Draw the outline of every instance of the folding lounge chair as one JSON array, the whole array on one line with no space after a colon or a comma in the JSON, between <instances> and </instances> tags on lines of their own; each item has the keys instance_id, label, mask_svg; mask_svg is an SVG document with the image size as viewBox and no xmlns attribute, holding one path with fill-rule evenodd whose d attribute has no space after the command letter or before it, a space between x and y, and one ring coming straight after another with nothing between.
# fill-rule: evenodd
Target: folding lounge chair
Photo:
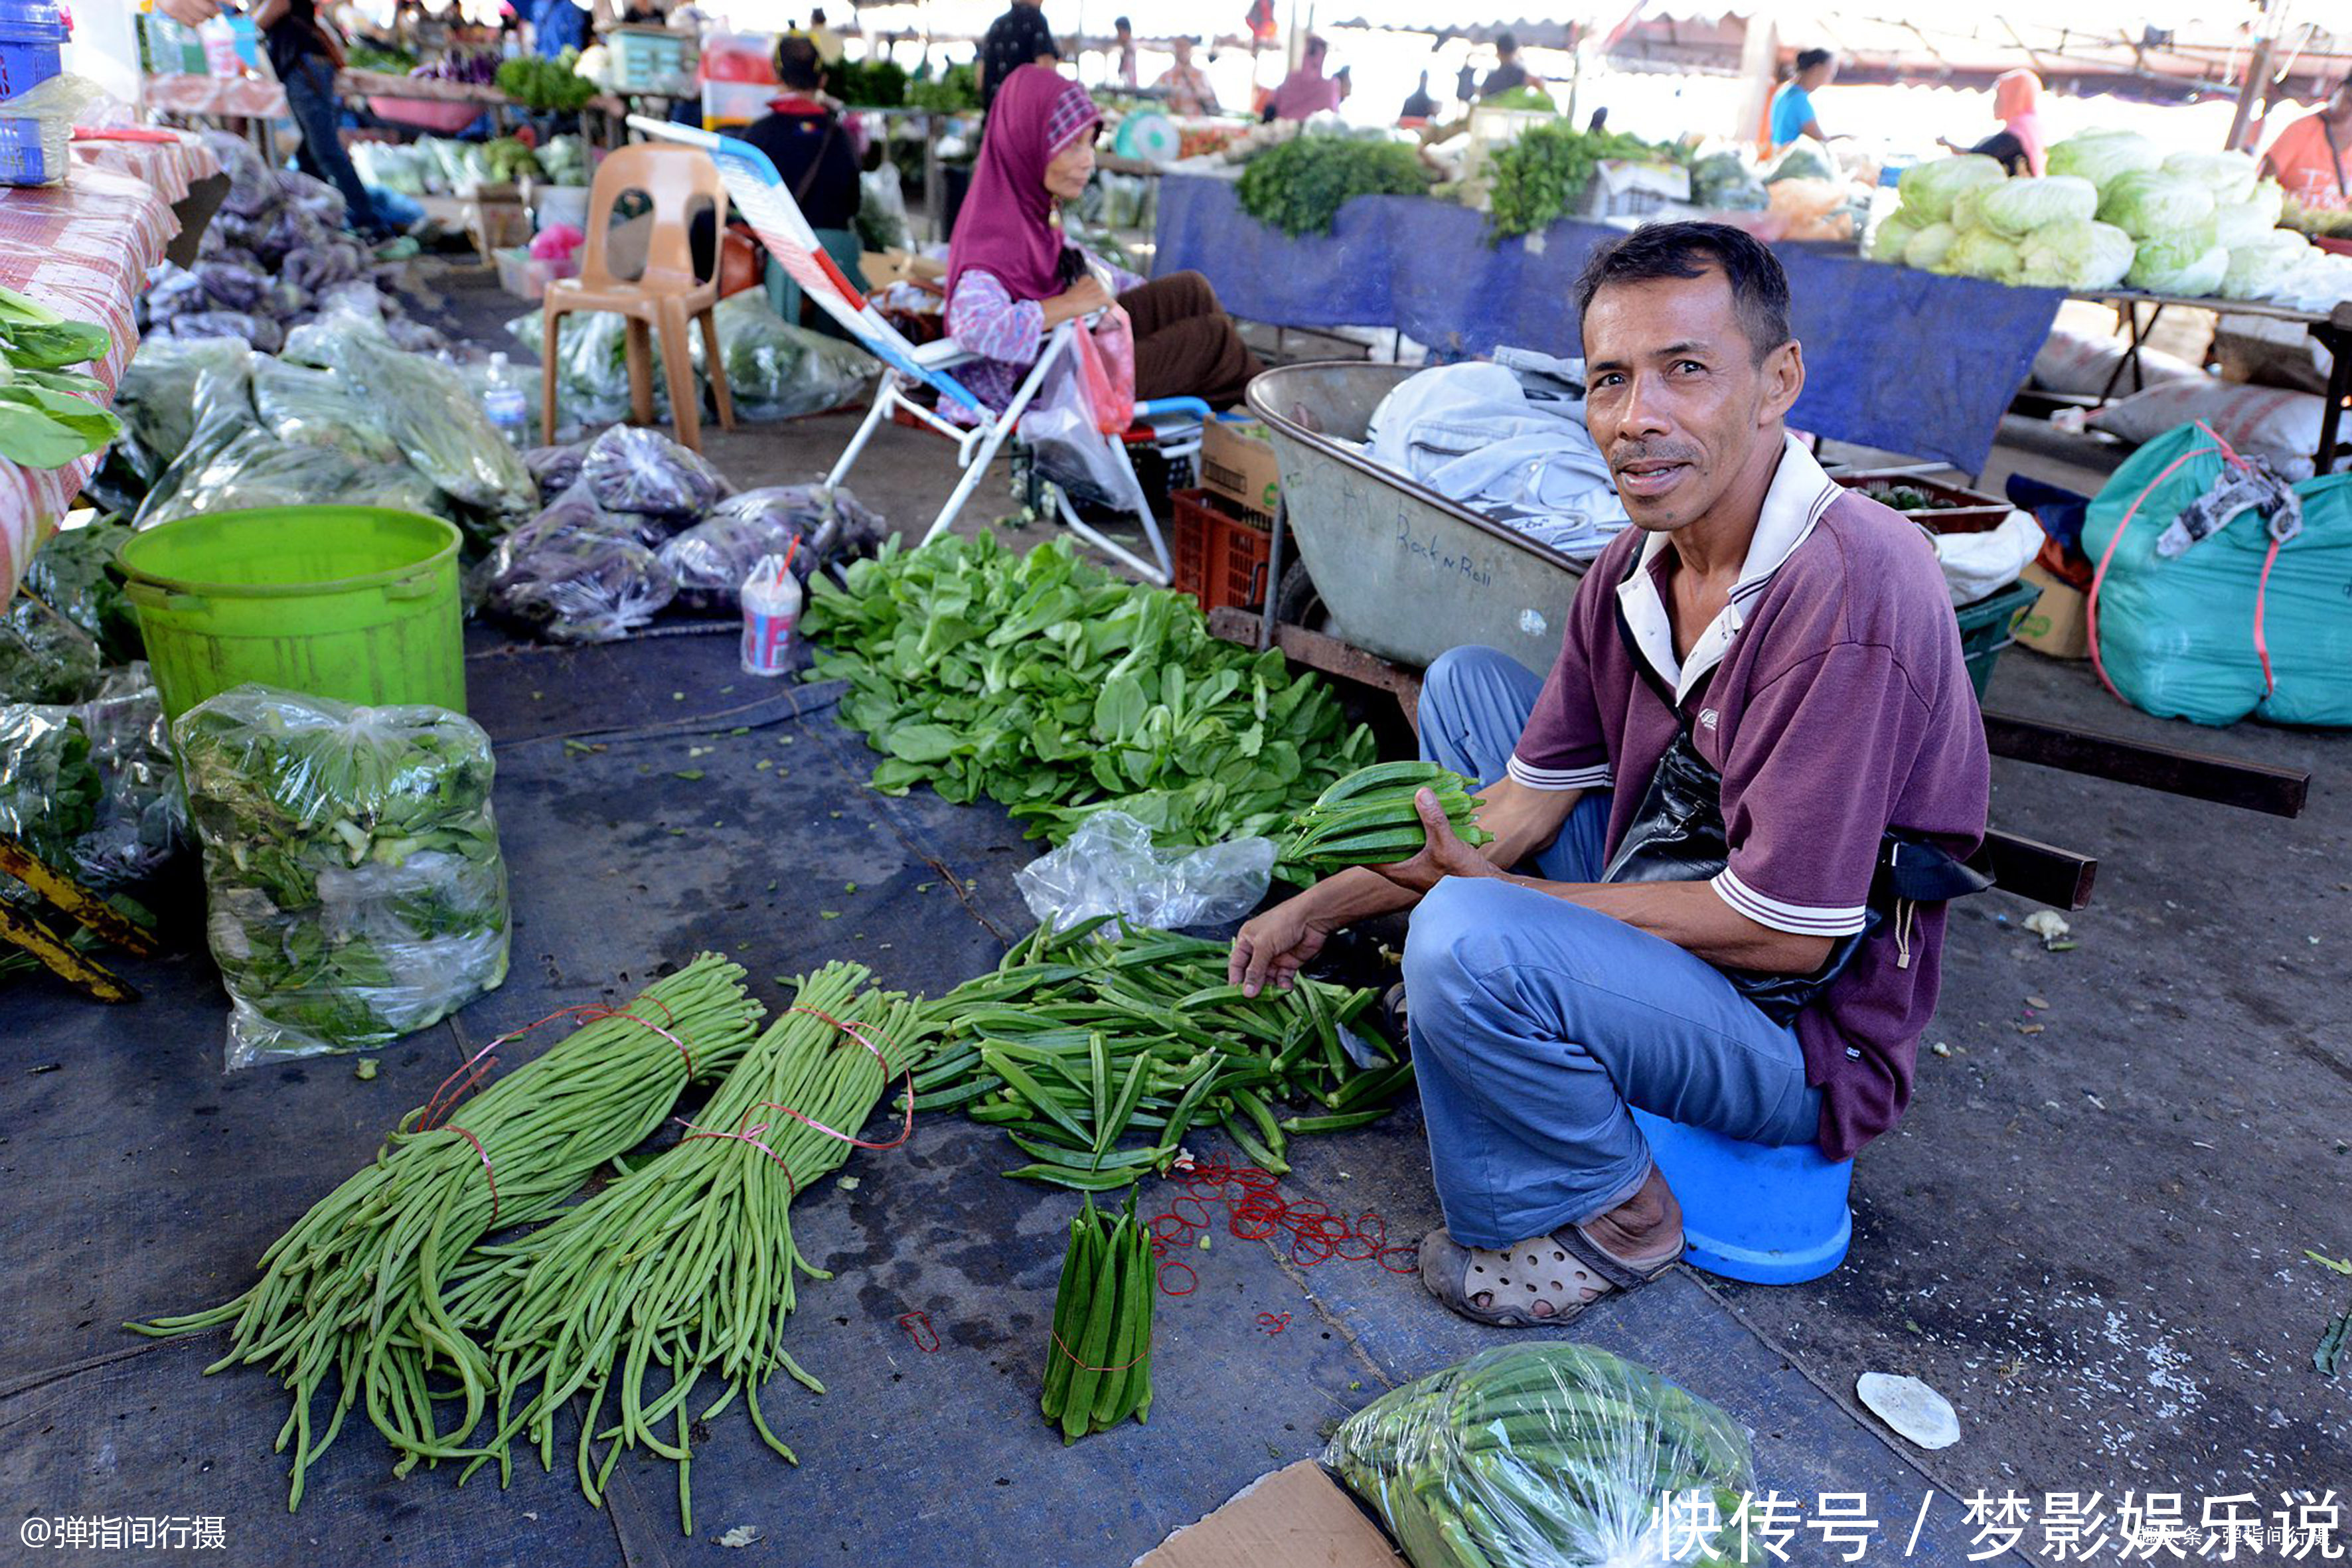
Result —
<instances>
[{"instance_id":1,"label":"folding lounge chair","mask_svg":"<svg viewBox=\"0 0 2352 1568\"><path fill-rule=\"evenodd\" d=\"M740 139L634 115L628 124L649 135L687 142L709 152L720 170L733 205L802 290L886 367L872 408L825 480L829 486L842 483L879 425L898 411L955 442L961 478L919 542L928 542L949 528L1035 397L1050 368L1065 355L1075 355L1075 321L1057 327L1006 409L993 411L954 378L953 369L976 358L948 339L918 347L893 327L849 281L824 248L767 154ZM1173 461L1196 455L1209 408L1198 399L1180 398L1138 403L1136 426L1123 439L1103 438L1124 478L1128 495L1118 499L1141 522L1155 559L1148 562L1085 522L1066 495L1057 495L1060 515L1070 531L1156 584L1168 585L1172 576L1169 550L1125 450L1128 441L1147 441ZM960 426L910 395L923 386L968 413L975 423Z\"/></svg>"}]
</instances>

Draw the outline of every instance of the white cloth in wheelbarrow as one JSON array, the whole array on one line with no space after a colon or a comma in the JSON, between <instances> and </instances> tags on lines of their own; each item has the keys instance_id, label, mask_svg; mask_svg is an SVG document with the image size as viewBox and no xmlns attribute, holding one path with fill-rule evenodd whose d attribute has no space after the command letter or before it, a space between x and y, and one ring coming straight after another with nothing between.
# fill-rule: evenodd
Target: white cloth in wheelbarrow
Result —
<instances>
[{"instance_id":1,"label":"white cloth in wheelbarrow","mask_svg":"<svg viewBox=\"0 0 2352 1568\"><path fill-rule=\"evenodd\" d=\"M1367 451L1370 458L1545 545L1578 557L1597 553L1629 521L1605 462L1581 423L1580 403L1530 401L1516 374L1497 363L1467 363L1425 370L1397 385L1382 402L1371 421Z\"/></svg>"}]
</instances>

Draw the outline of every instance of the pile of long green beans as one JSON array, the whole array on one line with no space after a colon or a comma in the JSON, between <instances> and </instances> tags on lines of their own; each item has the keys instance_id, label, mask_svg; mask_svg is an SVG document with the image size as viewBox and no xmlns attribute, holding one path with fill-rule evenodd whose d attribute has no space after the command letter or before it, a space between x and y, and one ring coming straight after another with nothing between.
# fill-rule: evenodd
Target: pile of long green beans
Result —
<instances>
[{"instance_id":1,"label":"pile of long green beans","mask_svg":"<svg viewBox=\"0 0 2352 1568\"><path fill-rule=\"evenodd\" d=\"M1338 1032L1373 1005L1374 993L1303 977L1289 991L1269 988L1253 1000L1226 981L1228 945L1139 927L1103 931L1100 919L1056 933L1045 926L1015 945L997 972L967 983L931 1005L945 1034L939 1058L915 1079L918 1110L962 1107L972 1119L1001 1126L1032 1163L1003 1173L1096 1193L1126 1185L1150 1170L1165 1171L1195 1125L1220 1125L1249 1158L1269 1172L1285 1173L1287 1135L1337 1131L1369 1123L1388 1112L1390 1097L1411 1082L1412 1067L1371 1036L1386 1065L1360 1070L1343 1051ZM1287 1098L1315 1102L1320 1112L1280 1118L1271 1103ZM1129 1133L1144 1134L1145 1142L1120 1148Z\"/></svg>"},{"instance_id":2,"label":"pile of long green beans","mask_svg":"<svg viewBox=\"0 0 2352 1568\"><path fill-rule=\"evenodd\" d=\"M242 1364L265 1364L293 1394L292 1408L275 1447L294 1444L289 1510L299 1506L307 1468L330 1446L354 1404L404 1455L399 1471L452 1447L440 1433L428 1378L453 1379L463 1396L460 1438L482 1417L491 1380L489 1358L453 1319L443 1298L461 1259L486 1232L545 1218L579 1189L597 1167L653 1132L691 1076L704 1080L731 1070L753 1038L763 1009L742 990L740 966L707 952L618 1010L588 1022L535 1060L499 1079L431 1128L415 1112L373 1162L313 1206L263 1255L258 1283L213 1310L125 1326L159 1338L231 1325L232 1347L207 1373ZM331 1372L339 1379L339 1396L323 1431L313 1431L312 1403Z\"/></svg>"},{"instance_id":3,"label":"pile of long green beans","mask_svg":"<svg viewBox=\"0 0 2352 1568\"><path fill-rule=\"evenodd\" d=\"M1492 841L1492 836L1475 825L1472 785L1459 774L1433 763L1394 762L1360 769L1335 782L1311 805L1292 818L1293 833L1281 850L1283 864L1322 874L1352 866L1392 863L1410 858L1423 848L1428 838L1415 803L1419 789L1432 789L1457 834L1475 847Z\"/></svg>"},{"instance_id":4,"label":"pile of long green beans","mask_svg":"<svg viewBox=\"0 0 2352 1568\"><path fill-rule=\"evenodd\" d=\"M1150 1362L1154 1300L1158 1293L1151 1235L1138 1220L1133 1190L1116 1221L1096 1209L1090 1194L1073 1223L1055 1300L1040 1408L1047 1420L1059 1425L1066 1445L1128 1420L1147 1421L1152 1398Z\"/></svg>"},{"instance_id":5,"label":"pile of long green beans","mask_svg":"<svg viewBox=\"0 0 2352 1568\"><path fill-rule=\"evenodd\" d=\"M437 1457L473 1457L466 1475L495 1458L506 1480L512 1437L526 1434L551 1469L556 1411L578 1393L589 1397L575 1458L582 1491L595 1504L625 1449L642 1446L676 1463L682 1530L692 1534L689 1421L712 1419L741 1394L758 1435L788 1461L795 1457L770 1428L759 1404L758 1387L780 1369L819 1394L824 1385L797 1364L780 1342L795 1302L793 1269L829 1279L795 1247L789 1209L794 1197L848 1157L857 1130L887 1088L919 1065L930 1039L921 1004L867 989L865 967L836 962L806 979L793 1007L778 1017L691 1121L688 1137L530 1236L476 1252L481 1268L450 1294L449 1312L463 1330L488 1344L495 1358L496 1429L485 1447L463 1450L454 1439ZM725 1385L714 1403L691 1418L688 1405L702 1379L714 1373ZM644 1382L656 1363L667 1373L667 1388L649 1395ZM595 1442L612 1445L598 1463ZM609 1405L618 1415L600 1430Z\"/></svg>"},{"instance_id":6,"label":"pile of long green beans","mask_svg":"<svg viewBox=\"0 0 2352 1568\"><path fill-rule=\"evenodd\" d=\"M1731 1417L1651 1370L1586 1344L1549 1342L1493 1349L1393 1391L1348 1418L1335 1434L1324 1461L1383 1516L1411 1562L1422 1568L1503 1568L1520 1563L1672 1563L1692 1568L1717 1568L1742 1561L1735 1533L1727 1530L1713 1549L1695 1538L1669 1556L1660 1555L1657 1517L1663 1496L1697 1493L1729 1522L1754 1482L1750 1446Z\"/></svg>"}]
</instances>

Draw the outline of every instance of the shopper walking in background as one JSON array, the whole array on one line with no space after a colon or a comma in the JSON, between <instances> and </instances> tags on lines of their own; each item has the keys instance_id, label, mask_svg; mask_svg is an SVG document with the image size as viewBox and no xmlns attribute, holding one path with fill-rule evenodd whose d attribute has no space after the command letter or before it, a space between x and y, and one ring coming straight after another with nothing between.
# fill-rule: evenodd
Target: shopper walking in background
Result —
<instances>
[{"instance_id":1,"label":"shopper walking in background","mask_svg":"<svg viewBox=\"0 0 2352 1568\"><path fill-rule=\"evenodd\" d=\"M981 46L979 63L979 92L983 111L989 108L1006 79L1022 66L1033 64L1051 68L1061 60L1060 49L1036 0L1013 0L1009 7L990 25Z\"/></svg>"},{"instance_id":2,"label":"shopper walking in background","mask_svg":"<svg viewBox=\"0 0 2352 1568\"><path fill-rule=\"evenodd\" d=\"M1834 55L1827 49L1815 47L1801 51L1795 58L1793 76L1772 96L1769 119L1769 141L1774 153L1804 137L1826 141L1811 96L1832 80L1837 68Z\"/></svg>"},{"instance_id":3,"label":"shopper walking in background","mask_svg":"<svg viewBox=\"0 0 2352 1568\"><path fill-rule=\"evenodd\" d=\"M261 0L252 17L263 37L270 63L286 91L289 110L303 137L296 161L304 173L333 184L344 197L347 222L353 230L373 240L391 237L389 229L377 216L364 185L340 140L341 104L335 89L335 75L344 63L341 43L316 16L315 0Z\"/></svg>"},{"instance_id":4,"label":"shopper walking in background","mask_svg":"<svg viewBox=\"0 0 2352 1568\"><path fill-rule=\"evenodd\" d=\"M1115 79L1118 84L1131 89L1138 85L1139 67L1137 47L1129 18L1122 16L1115 19L1114 60Z\"/></svg>"},{"instance_id":5,"label":"shopper walking in background","mask_svg":"<svg viewBox=\"0 0 2352 1568\"><path fill-rule=\"evenodd\" d=\"M1507 30L1498 35L1495 42L1498 63L1479 86L1479 96L1483 99L1537 85L1518 58L1518 44L1514 33Z\"/></svg>"},{"instance_id":6,"label":"shopper walking in background","mask_svg":"<svg viewBox=\"0 0 2352 1568\"><path fill-rule=\"evenodd\" d=\"M1400 123L1411 125L1423 123L1436 116L1440 108L1429 90L1429 71L1423 70L1420 73L1417 87L1405 101L1400 112Z\"/></svg>"}]
</instances>

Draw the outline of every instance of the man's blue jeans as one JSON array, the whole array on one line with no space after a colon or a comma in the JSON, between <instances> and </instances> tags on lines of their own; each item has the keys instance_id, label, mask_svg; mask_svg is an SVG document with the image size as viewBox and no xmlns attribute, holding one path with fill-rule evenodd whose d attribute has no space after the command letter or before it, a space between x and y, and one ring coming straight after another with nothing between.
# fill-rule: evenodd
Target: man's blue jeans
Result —
<instances>
[{"instance_id":1,"label":"man's blue jeans","mask_svg":"<svg viewBox=\"0 0 2352 1568\"><path fill-rule=\"evenodd\" d=\"M1404 959L1411 1034L1437 1189L1449 1233L1461 1244L1497 1248L1596 1217L1632 1197L1652 1170L1650 1152L1627 1107L1767 1145L1803 1142L1816 1136L1822 1096L1807 1084L1801 1046L1792 1030L1765 1018L1714 966L1669 942L1612 918L1535 890L1486 879L1446 879L1414 908ZM1428 669L1420 706L1423 755L1480 782L1500 779L1542 682L1496 649L1454 648ZM1534 858L1532 872L1552 881L1595 881L1601 868L1610 796L1595 790L1580 801L1555 842Z\"/></svg>"},{"instance_id":2,"label":"man's blue jeans","mask_svg":"<svg viewBox=\"0 0 2352 1568\"><path fill-rule=\"evenodd\" d=\"M332 184L345 199L349 226L363 236L374 237L384 228L337 132L341 109L334 92L334 68L321 54L304 55L294 71L283 82L290 112L303 139L296 155L298 166L311 176Z\"/></svg>"}]
</instances>

